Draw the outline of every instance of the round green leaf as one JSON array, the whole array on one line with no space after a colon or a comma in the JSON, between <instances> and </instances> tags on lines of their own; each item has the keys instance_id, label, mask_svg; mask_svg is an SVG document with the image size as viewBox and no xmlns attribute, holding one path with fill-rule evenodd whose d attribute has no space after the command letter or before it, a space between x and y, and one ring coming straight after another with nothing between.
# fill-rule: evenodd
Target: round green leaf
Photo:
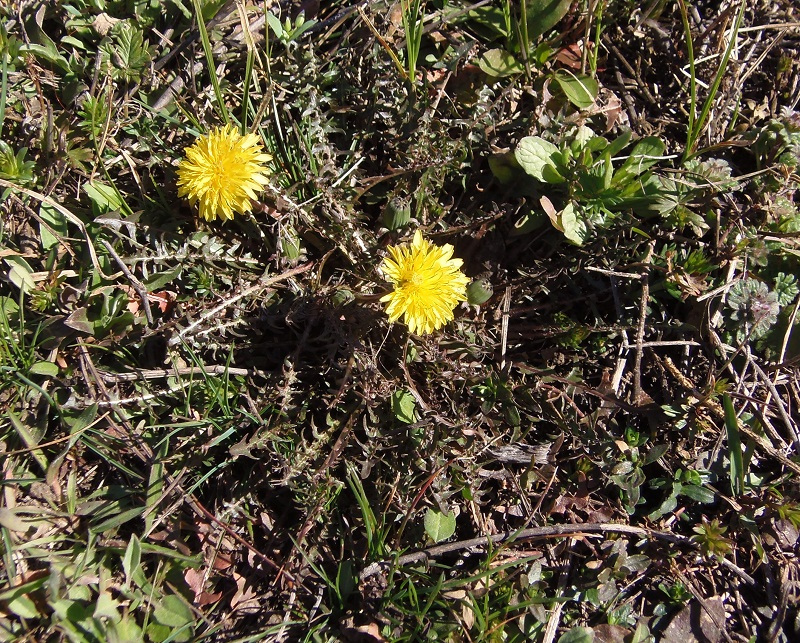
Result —
<instances>
[{"instance_id":1,"label":"round green leaf","mask_svg":"<svg viewBox=\"0 0 800 643\"><path fill-rule=\"evenodd\" d=\"M433 509L428 509L424 519L424 528L429 537L435 542L441 542L448 539L454 535L456 526L456 518L453 512L445 514Z\"/></svg>"}]
</instances>

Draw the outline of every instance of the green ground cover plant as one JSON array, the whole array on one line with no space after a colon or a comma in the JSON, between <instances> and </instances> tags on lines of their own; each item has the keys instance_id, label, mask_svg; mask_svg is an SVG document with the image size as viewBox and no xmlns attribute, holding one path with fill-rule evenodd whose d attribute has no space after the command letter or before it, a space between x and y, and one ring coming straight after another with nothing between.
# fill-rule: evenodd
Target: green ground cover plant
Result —
<instances>
[{"instance_id":1,"label":"green ground cover plant","mask_svg":"<svg viewBox=\"0 0 800 643\"><path fill-rule=\"evenodd\" d=\"M135 641L494 642L794 641L800 637L799 338L800 28L794 3L591 0L428 0L247 3L239 0L11 0L0 12L0 641L131 642Z\"/></svg>"}]
</instances>

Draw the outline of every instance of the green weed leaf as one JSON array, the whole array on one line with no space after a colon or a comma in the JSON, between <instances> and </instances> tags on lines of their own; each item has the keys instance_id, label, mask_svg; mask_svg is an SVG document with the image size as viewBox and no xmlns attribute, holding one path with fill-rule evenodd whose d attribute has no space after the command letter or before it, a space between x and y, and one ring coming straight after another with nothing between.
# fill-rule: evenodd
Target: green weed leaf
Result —
<instances>
[{"instance_id":1,"label":"green weed leaf","mask_svg":"<svg viewBox=\"0 0 800 643\"><path fill-rule=\"evenodd\" d=\"M154 622L148 629L148 634L153 641L163 641L167 640L181 642L191 640L193 635L192 628L194 616L191 610L179 596L172 594L164 597L156 607L153 613Z\"/></svg>"},{"instance_id":2,"label":"green weed leaf","mask_svg":"<svg viewBox=\"0 0 800 643\"><path fill-rule=\"evenodd\" d=\"M44 31L43 25L48 8L47 4L41 4L34 14L30 15L25 24L25 32L31 43L22 46L19 52L32 54L42 62L52 65L64 72L70 72L70 62L60 53L57 45Z\"/></svg>"},{"instance_id":3,"label":"green weed leaf","mask_svg":"<svg viewBox=\"0 0 800 643\"><path fill-rule=\"evenodd\" d=\"M39 612L34 602L26 595L19 595L6 603L6 606L9 611L19 617L25 619L33 619L39 617Z\"/></svg>"},{"instance_id":4,"label":"green weed leaf","mask_svg":"<svg viewBox=\"0 0 800 643\"><path fill-rule=\"evenodd\" d=\"M143 634L141 629L132 618L126 615L117 623L110 623L106 634L108 643L130 643L144 640Z\"/></svg>"},{"instance_id":5,"label":"green weed leaf","mask_svg":"<svg viewBox=\"0 0 800 643\"><path fill-rule=\"evenodd\" d=\"M155 273L145 280L143 282L150 292L159 290L177 278L181 273L183 269L182 265L179 264L171 269L164 272Z\"/></svg>"},{"instance_id":6,"label":"green weed leaf","mask_svg":"<svg viewBox=\"0 0 800 643\"><path fill-rule=\"evenodd\" d=\"M496 178L503 184L511 183L514 179L523 174L520 171L520 166L516 159L515 152L506 152L502 154L497 154L490 156L488 160L490 169Z\"/></svg>"},{"instance_id":7,"label":"green weed leaf","mask_svg":"<svg viewBox=\"0 0 800 643\"><path fill-rule=\"evenodd\" d=\"M530 39L534 40L543 35L557 24L567 13L571 5L571 0L527 0L527 18L528 34Z\"/></svg>"},{"instance_id":8,"label":"green weed leaf","mask_svg":"<svg viewBox=\"0 0 800 643\"><path fill-rule=\"evenodd\" d=\"M143 72L150 62L150 53L144 41L142 32L135 26L126 20L117 24L112 31L114 37L112 42L106 41L101 47L101 52L105 55L106 62L110 64L113 77L127 81L139 82Z\"/></svg>"},{"instance_id":9,"label":"green weed leaf","mask_svg":"<svg viewBox=\"0 0 800 643\"><path fill-rule=\"evenodd\" d=\"M26 293L35 288L35 282L32 276L33 270L24 258L20 256L12 255L4 259L5 263L9 266L9 270L7 274L9 281L24 293Z\"/></svg>"},{"instance_id":10,"label":"green weed leaf","mask_svg":"<svg viewBox=\"0 0 800 643\"><path fill-rule=\"evenodd\" d=\"M134 533L131 537L125 552L122 563L126 578L126 585L129 585L133 576L140 566L141 560L141 545L139 540Z\"/></svg>"},{"instance_id":11,"label":"green weed leaf","mask_svg":"<svg viewBox=\"0 0 800 643\"><path fill-rule=\"evenodd\" d=\"M58 367L55 363L44 361L38 361L31 365L29 372L30 374L47 376L49 377L53 377L57 376L59 371Z\"/></svg>"},{"instance_id":12,"label":"green weed leaf","mask_svg":"<svg viewBox=\"0 0 800 643\"><path fill-rule=\"evenodd\" d=\"M703 504L710 504L714 502L716 498L714 492L704 487L691 484L682 485L680 489L680 494Z\"/></svg>"},{"instance_id":13,"label":"green weed leaf","mask_svg":"<svg viewBox=\"0 0 800 643\"><path fill-rule=\"evenodd\" d=\"M524 72L524 68L516 58L509 52L504 49L491 49L483 54L478 60L478 64L481 70L488 75L497 78L505 77Z\"/></svg>"},{"instance_id":14,"label":"green weed leaf","mask_svg":"<svg viewBox=\"0 0 800 643\"><path fill-rule=\"evenodd\" d=\"M95 609L93 615L94 619L99 619L104 618L113 623L119 622L121 619L121 615L119 611L120 603L105 592L101 592L98 597L95 605Z\"/></svg>"},{"instance_id":15,"label":"green weed leaf","mask_svg":"<svg viewBox=\"0 0 800 643\"><path fill-rule=\"evenodd\" d=\"M6 416L22 441L30 451L35 460L45 474L48 468L48 461L41 449L35 448L39 443L41 438L36 433L35 429L33 430L22 422L14 412L9 409L6 412Z\"/></svg>"},{"instance_id":16,"label":"green weed leaf","mask_svg":"<svg viewBox=\"0 0 800 643\"><path fill-rule=\"evenodd\" d=\"M576 75L559 69L554 75L555 80L569 101L575 106L580 109L586 109L593 105L597 96L599 89L599 85L595 79L585 75Z\"/></svg>"},{"instance_id":17,"label":"green weed leaf","mask_svg":"<svg viewBox=\"0 0 800 643\"><path fill-rule=\"evenodd\" d=\"M775 279L775 284L774 291L777 295L779 307L785 307L792 303L800 291L795 275L779 272Z\"/></svg>"},{"instance_id":18,"label":"green weed leaf","mask_svg":"<svg viewBox=\"0 0 800 643\"><path fill-rule=\"evenodd\" d=\"M27 524L14 509L0 507L0 526L11 531L22 533L25 533L31 525Z\"/></svg>"},{"instance_id":19,"label":"green weed leaf","mask_svg":"<svg viewBox=\"0 0 800 643\"><path fill-rule=\"evenodd\" d=\"M522 139L515 150L515 157L520 166L530 175L543 182L556 182L551 179L561 176L556 167L559 150L555 145L537 136L530 136ZM550 168L555 173L549 176L549 181L545 177L543 173L546 168Z\"/></svg>"},{"instance_id":20,"label":"green weed leaf","mask_svg":"<svg viewBox=\"0 0 800 643\"><path fill-rule=\"evenodd\" d=\"M413 395L409 392L405 390L400 390L393 393L391 397L391 405L392 413L398 421L408 424L416 422L416 401Z\"/></svg>"},{"instance_id":21,"label":"green weed leaf","mask_svg":"<svg viewBox=\"0 0 800 643\"><path fill-rule=\"evenodd\" d=\"M154 618L161 624L176 628L182 627L193 622L194 618L192 612L182 599L173 593L164 597L161 602L154 610Z\"/></svg>"},{"instance_id":22,"label":"green weed leaf","mask_svg":"<svg viewBox=\"0 0 800 643\"><path fill-rule=\"evenodd\" d=\"M122 207L122 200L116 190L112 187L97 181L91 181L83 184L83 189L92 202L93 210L96 214L100 214L119 209Z\"/></svg>"},{"instance_id":23,"label":"green weed leaf","mask_svg":"<svg viewBox=\"0 0 800 643\"><path fill-rule=\"evenodd\" d=\"M46 204L42 204L39 210L39 214L41 221L39 224L40 235L42 246L45 252L49 250L60 243L59 239L65 237L68 232L67 222L63 215L54 208Z\"/></svg>"},{"instance_id":24,"label":"green weed leaf","mask_svg":"<svg viewBox=\"0 0 800 643\"><path fill-rule=\"evenodd\" d=\"M625 186L635 177L639 176L659 161L663 155L665 148L664 143L657 137L646 137L637 142L630 154L629 158L625 162L614 174L612 183L616 186Z\"/></svg>"},{"instance_id":25,"label":"green weed leaf","mask_svg":"<svg viewBox=\"0 0 800 643\"><path fill-rule=\"evenodd\" d=\"M591 235L590 231L582 217L580 217L574 205L569 202L561 212L557 212L546 211L554 227L561 232L562 232L569 242L579 246L589 239Z\"/></svg>"},{"instance_id":26,"label":"green weed leaf","mask_svg":"<svg viewBox=\"0 0 800 643\"><path fill-rule=\"evenodd\" d=\"M648 626L644 623L641 620L637 625L635 630L629 643L650 643L651 639L651 635Z\"/></svg>"},{"instance_id":27,"label":"green weed leaf","mask_svg":"<svg viewBox=\"0 0 800 643\"><path fill-rule=\"evenodd\" d=\"M508 38L510 35L509 27L506 16L501 8L494 6L485 5L477 7L468 13L472 22L471 26L483 37L487 40L491 41L500 38Z\"/></svg>"},{"instance_id":28,"label":"green weed leaf","mask_svg":"<svg viewBox=\"0 0 800 643\"><path fill-rule=\"evenodd\" d=\"M572 628L565 633L558 639L558 643L592 643L595 638L594 632L591 628L578 626Z\"/></svg>"},{"instance_id":29,"label":"green weed leaf","mask_svg":"<svg viewBox=\"0 0 800 643\"><path fill-rule=\"evenodd\" d=\"M424 518L424 527L427 534L433 541L438 543L448 539L454 535L456 527L456 519L455 514L451 512L446 514L433 509L428 509Z\"/></svg>"},{"instance_id":30,"label":"green weed leaf","mask_svg":"<svg viewBox=\"0 0 800 643\"><path fill-rule=\"evenodd\" d=\"M15 153L12 147L0 139L0 178L23 185L29 184L34 181L34 175L35 163L26 159L28 148L23 146Z\"/></svg>"}]
</instances>

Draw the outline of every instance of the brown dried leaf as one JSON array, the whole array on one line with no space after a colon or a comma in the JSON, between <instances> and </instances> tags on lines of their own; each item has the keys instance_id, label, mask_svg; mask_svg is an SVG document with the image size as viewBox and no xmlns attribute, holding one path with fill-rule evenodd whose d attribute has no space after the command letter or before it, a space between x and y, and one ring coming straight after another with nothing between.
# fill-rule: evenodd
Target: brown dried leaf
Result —
<instances>
[{"instance_id":1,"label":"brown dried leaf","mask_svg":"<svg viewBox=\"0 0 800 643\"><path fill-rule=\"evenodd\" d=\"M256 609L260 607L259 603L256 597L256 591L248 584L248 579L234 572L233 577L237 585L237 589L231 599L230 604L231 609L247 610L252 609Z\"/></svg>"},{"instance_id":2,"label":"brown dried leaf","mask_svg":"<svg viewBox=\"0 0 800 643\"><path fill-rule=\"evenodd\" d=\"M346 641L353 643L385 643L386 639L381 635L378 623L371 621L356 625L355 618L351 616L343 620L340 625L340 631Z\"/></svg>"},{"instance_id":3,"label":"brown dried leaf","mask_svg":"<svg viewBox=\"0 0 800 643\"><path fill-rule=\"evenodd\" d=\"M713 597L705 600L703 605L698 601L692 601L675 616L667 627L662 638L662 643L717 643L722 640L722 632L717 623L724 625L726 618L723 600L719 597Z\"/></svg>"},{"instance_id":4,"label":"brown dried leaf","mask_svg":"<svg viewBox=\"0 0 800 643\"><path fill-rule=\"evenodd\" d=\"M626 636L630 634L630 630L621 626L607 624L603 624L594 627L594 643L624 643Z\"/></svg>"}]
</instances>

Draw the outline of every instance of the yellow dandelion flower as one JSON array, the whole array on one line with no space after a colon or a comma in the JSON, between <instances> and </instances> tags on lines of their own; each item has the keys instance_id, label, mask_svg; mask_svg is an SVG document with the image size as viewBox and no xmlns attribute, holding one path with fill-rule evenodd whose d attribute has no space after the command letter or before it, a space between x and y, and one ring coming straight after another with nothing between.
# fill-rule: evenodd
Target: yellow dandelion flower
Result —
<instances>
[{"instance_id":1,"label":"yellow dandelion flower","mask_svg":"<svg viewBox=\"0 0 800 643\"><path fill-rule=\"evenodd\" d=\"M217 218L224 220L232 219L235 213L243 214L252 211L252 203L268 182L268 169L263 165L271 160L271 155L264 153L258 137L251 133L242 137L232 125L212 129L207 135L201 137L191 146L187 148L178 168L178 196L187 197L191 204L198 206L200 216L209 222Z\"/></svg>"},{"instance_id":2,"label":"yellow dandelion flower","mask_svg":"<svg viewBox=\"0 0 800 643\"><path fill-rule=\"evenodd\" d=\"M386 311L392 323L403 315L411 333L426 334L438 329L454 318L453 310L459 302L466 300L466 288L470 280L461 272L462 260L452 258L454 249L451 245L437 246L423 239L421 232L417 230L411 243L388 247L389 256L384 259L379 269L394 286L393 291L381 298L381 302L388 302Z\"/></svg>"}]
</instances>

